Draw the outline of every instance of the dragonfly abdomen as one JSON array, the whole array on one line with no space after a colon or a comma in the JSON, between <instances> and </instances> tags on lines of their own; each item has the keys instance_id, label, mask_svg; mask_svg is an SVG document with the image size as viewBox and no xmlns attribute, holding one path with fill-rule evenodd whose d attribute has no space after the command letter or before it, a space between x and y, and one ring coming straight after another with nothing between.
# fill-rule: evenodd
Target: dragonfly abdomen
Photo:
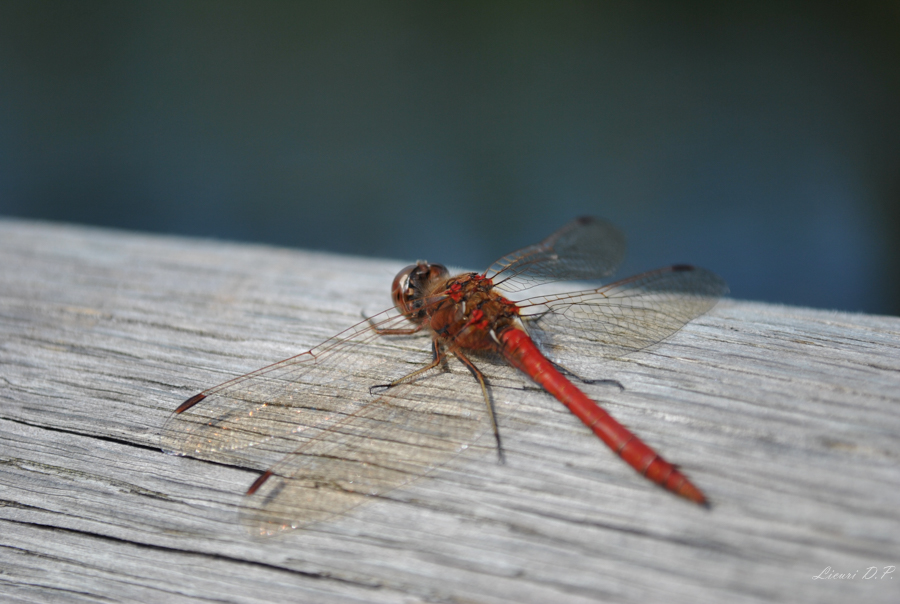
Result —
<instances>
[{"instance_id":1,"label":"dragonfly abdomen","mask_svg":"<svg viewBox=\"0 0 900 604\"><path fill-rule=\"evenodd\" d=\"M565 405L602 440L625 461L648 479L677 494L701 505L707 505L705 496L672 464L665 460L599 406L556 369L553 364L544 357L529 336L522 329L510 328L499 334L503 354L512 365L522 371Z\"/></svg>"}]
</instances>

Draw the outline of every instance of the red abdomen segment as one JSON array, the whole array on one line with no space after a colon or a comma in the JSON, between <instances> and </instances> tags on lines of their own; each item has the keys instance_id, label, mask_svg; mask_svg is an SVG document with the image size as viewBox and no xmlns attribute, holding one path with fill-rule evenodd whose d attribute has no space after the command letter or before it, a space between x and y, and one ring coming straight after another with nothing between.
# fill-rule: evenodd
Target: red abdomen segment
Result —
<instances>
[{"instance_id":1,"label":"red abdomen segment","mask_svg":"<svg viewBox=\"0 0 900 604\"><path fill-rule=\"evenodd\" d=\"M504 331L499 336L505 358L514 366L522 371L565 405L614 451L629 464L650 480L679 495L702 505L706 505L706 497L693 484L670 463L666 461L583 393L554 367L541 353L528 335L520 329L512 328Z\"/></svg>"}]
</instances>

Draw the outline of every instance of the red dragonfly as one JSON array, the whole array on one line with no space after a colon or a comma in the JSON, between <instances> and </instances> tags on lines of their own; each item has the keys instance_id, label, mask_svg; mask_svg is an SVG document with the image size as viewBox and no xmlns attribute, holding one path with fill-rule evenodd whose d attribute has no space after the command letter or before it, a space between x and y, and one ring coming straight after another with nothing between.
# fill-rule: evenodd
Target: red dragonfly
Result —
<instances>
[{"instance_id":1,"label":"red dragonfly","mask_svg":"<svg viewBox=\"0 0 900 604\"><path fill-rule=\"evenodd\" d=\"M494 390L504 379L485 376L478 364L500 360L522 372L565 405L626 462L651 481L698 504L707 505L705 495L678 470L597 405L573 383L576 375L557 361L590 351L612 358L659 342L708 310L728 291L725 282L711 271L686 265L670 266L591 289L512 300L519 292L549 283L599 279L610 275L624 258L625 238L611 223L582 216L538 243L502 257L484 272L451 276L445 266L421 261L402 270L392 282L394 308L370 317L309 351L205 390L179 405L160 434L164 451L265 470L246 493L242 513L248 523L263 534L321 521L427 473L490 431L501 461L503 452L495 414ZM466 381L450 375L448 359L455 357L476 379ZM425 350L409 346L423 333L428 335L427 359L411 360Z\"/></svg>"}]
</instances>

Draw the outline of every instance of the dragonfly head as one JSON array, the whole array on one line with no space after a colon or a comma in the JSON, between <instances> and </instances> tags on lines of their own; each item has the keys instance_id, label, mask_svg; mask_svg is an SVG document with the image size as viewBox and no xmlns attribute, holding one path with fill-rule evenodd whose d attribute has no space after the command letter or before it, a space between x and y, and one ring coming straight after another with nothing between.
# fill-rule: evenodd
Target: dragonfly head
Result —
<instances>
[{"instance_id":1,"label":"dragonfly head","mask_svg":"<svg viewBox=\"0 0 900 604\"><path fill-rule=\"evenodd\" d=\"M440 264L420 261L415 264L406 267L397 274L392 285L392 297L396 308L411 320L424 319L424 301L436 284L450 275L447 268Z\"/></svg>"}]
</instances>

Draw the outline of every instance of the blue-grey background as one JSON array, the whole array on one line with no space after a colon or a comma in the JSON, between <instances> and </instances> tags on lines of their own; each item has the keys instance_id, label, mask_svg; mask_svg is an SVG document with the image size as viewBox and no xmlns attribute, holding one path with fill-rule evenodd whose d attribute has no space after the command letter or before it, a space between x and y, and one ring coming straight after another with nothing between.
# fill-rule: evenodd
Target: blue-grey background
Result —
<instances>
[{"instance_id":1,"label":"blue-grey background","mask_svg":"<svg viewBox=\"0 0 900 604\"><path fill-rule=\"evenodd\" d=\"M734 297L900 315L900 4L862 0L840 6L824 2L315 2L5 2L0 3L0 214L152 231L223 238L412 260L421 258L480 269L515 247L534 242L577 214L595 214L615 221L630 238L628 272L681 261L707 266L727 278Z\"/></svg>"}]
</instances>

